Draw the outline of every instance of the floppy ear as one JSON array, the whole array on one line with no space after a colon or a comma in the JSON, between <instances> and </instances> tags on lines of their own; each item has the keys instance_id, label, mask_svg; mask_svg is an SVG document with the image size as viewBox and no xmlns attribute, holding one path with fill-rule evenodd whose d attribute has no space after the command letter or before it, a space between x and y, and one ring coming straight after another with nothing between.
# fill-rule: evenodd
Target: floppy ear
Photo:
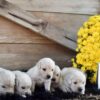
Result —
<instances>
[{"instance_id":1,"label":"floppy ear","mask_svg":"<svg viewBox=\"0 0 100 100\"><path fill-rule=\"evenodd\" d=\"M41 61L40 61L35 65L39 67L37 68L41 68Z\"/></svg>"},{"instance_id":2,"label":"floppy ear","mask_svg":"<svg viewBox=\"0 0 100 100\"><path fill-rule=\"evenodd\" d=\"M68 79L67 82L68 80L68 84L71 84L72 79Z\"/></svg>"}]
</instances>

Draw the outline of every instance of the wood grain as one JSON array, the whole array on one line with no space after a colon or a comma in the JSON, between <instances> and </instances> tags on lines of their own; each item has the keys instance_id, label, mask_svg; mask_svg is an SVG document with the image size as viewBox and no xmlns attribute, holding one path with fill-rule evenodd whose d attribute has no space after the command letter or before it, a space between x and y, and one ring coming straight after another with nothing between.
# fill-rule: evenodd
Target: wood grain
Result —
<instances>
[{"instance_id":1,"label":"wood grain","mask_svg":"<svg viewBox=\"0 0 100 100\"><path fill-rule=\"evenodd\" d=\"M49 57L55 60L56 61L56 65L57 63L60 67L69 66L67 62L68 59L72 59L70 58L72 57L76 54L75 53L68 49L64 48L63 47L56 44L37 44L39 45L35 44L0 44L0 66L3 66L5 68L14 70L15 69L27 69L31 67L41 58L45 57Z\"/></svg>"},{"instance_id":2,"label":"wood grain","mask_svg":"<svg viewBox=\"0 0 100 100\"><path fill-rule=\"evenodd\" d=\"M61 14L57 13L50 13L36 12L30 12L33 14L38 17L41 17L41 19L45 20L54 25L66 31L65 34L65 36L67 36L74 41L78 40L77 39L77 33L79 29L83 24L86 20L87 21L90 16L91 15L86 15L72 14L63 14L59 13Z\"/></svg>"},{"instance_id":3,"label":"wood grain","mask_svg":"<svg viewBox=\"0 0 100 100\"><path fill-rule=\"evenodd\" d=\"M56 44L52 41L51 41L44 37L39 35L34 32L33 32L30 30L21 26L20 26L17 24L7 19L0 16L0 43L36 43L43 44L41 43L49 44L47 43L54 44L52 43Z\"/></svg>"},{"instance_id":4,"label":"wood grain","mask_svg":"<svg viewBox=\"0 0 100 100\"><path fill-rule=\"evenodd\" d=\"M39 34L48 38L56 42L57 43L58 43L64 46L74 50L76 49L76 42L71 40L65 36L66 31L64 31L64 30L57 27L49 23L48 22L45 28L40 27L40 30L39 27L35 27L31 24L27 21L31 21L29 20L28 19L30 15L29 13L29 16L27 12L26 12L22 9L21 9L15 5L12 4L8 2L7 1L5 5L2 5L1 9L0 10L0 15L9 19L29 29L33 31L38 32L38 34ZM26 20L21 20L24 19ZM31 16L32 18L32 15ZM25 17L26 16L28 17Z\"/></svg>"},{"instance_id":5,"label":"wood grain","mask_svg":"<svg viewBox=\"0 0 100 100\"><path fill-rule=\"evenodd\" d=\"M100 13L100 0L80 0L82 1L78 0L7 0L9 1L15 4L16 4L22 8L26 10L32 11L36 11L49 12L53 12L66 13L70 13L85 14L94 14L92 15Z\"/></svg>"}]
</instances>

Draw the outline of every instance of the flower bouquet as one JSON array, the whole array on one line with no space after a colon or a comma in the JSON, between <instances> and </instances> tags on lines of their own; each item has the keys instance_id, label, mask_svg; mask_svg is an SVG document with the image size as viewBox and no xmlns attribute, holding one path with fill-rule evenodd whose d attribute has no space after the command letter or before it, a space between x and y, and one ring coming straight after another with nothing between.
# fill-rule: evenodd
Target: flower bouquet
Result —
<instances>
[{"instance_id":1,"label":"flower bouquet","mask_svg":"<svg viewBox=\"0 0 100 100\"><path fill-rule=\"evenodd\" d=\"M78 37L77 40L77 47L76 49L77 53L75 59L72 59L73 65L74 67L79 68L83 71L87 73L87 77L90 82L92 83L96 83L98 62L100 62L100 15L95 15L97 16L93 16L88 19L79 30L77 36Z\"/></svg>"}]
</instances>

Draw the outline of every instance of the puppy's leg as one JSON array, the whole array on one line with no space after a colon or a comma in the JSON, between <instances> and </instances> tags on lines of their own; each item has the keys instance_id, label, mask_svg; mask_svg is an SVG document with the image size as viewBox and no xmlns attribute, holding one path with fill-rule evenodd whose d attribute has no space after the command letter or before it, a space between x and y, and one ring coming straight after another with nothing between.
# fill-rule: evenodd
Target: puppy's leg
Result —
<instances>
[{"instance_id":1,"label":"puppy's leg","mask_svg":"<svg viewBox=\"0 0 100 100\"><path fill-rule=\"evenodd\" d=\"M51 87L51 92L55 92L55 91L54 87Z\"/></svg>"},{"instance_id":2,"label":"puppy's leg","mask_svg":"<svg viewBox=\"0 0 100 100\"><path fill-rule=\"evenodd\" d=\"M36 83L34 82L32 82L32 88L31 89L33 94L35 90L35 87Z\"/></svg>"},{"instance_id":3,"label":"puppy's leg","mask_svg":"<svg viewBox=\"0 0 100 100\"><path fill-rule=\"evenodd\" d=\"M51 80L47 81L45 81L44 86L46 91L50 92L51 82Z\"/></svg>"},{"instance_id":4,"label":"puppy's leg","mask_svg":"<svg viewBox=\"0 0 100 100\"><path fill-rule=\"evenodd\" d=\"M60 85L60 89L64 92L66 93L67 91L65 86L63 84L61 87Z\"/></svg>"}]
</instances>

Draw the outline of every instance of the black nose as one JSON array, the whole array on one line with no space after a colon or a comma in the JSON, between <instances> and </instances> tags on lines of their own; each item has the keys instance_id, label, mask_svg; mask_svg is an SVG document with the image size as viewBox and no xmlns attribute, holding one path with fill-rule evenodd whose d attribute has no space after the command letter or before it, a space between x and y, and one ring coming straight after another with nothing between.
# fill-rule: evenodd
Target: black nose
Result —
<instances>
[{"instance_id":1,"label":"black nose","mask_svg":"<svg viewBox=\"0 0 100 100\"><path fill-rule=\"evenodd\" d=\"M47 79L48 79L52 76L49 75L47 75Z\"/></svg>"},{"instance_id":2,"label":"black nose","mask_svg":"<svg viewBox=\"0 0 100 100\"><path fill-rule=\"evenodd\" d=\"M52 78L52 81L56 81L56 79L54 78Z\"/></svg>"},{"instance_id":3,"label":"black nose","mask_svg":"<svg viewBox=\"0 0 100 100\"><path fill-rule=\"evenodd\" d=\"M80 92L82 92L82 88L79 87L78 90Z\"/></svg>"},{"instance_id":4,"label":"black nose","mask_svg":"<svg viewBox=\"0 0 100 100\"><path fill-rule=\"evenodd\" d=\"M29 97L31 95L29 93L25 93L26 97Z\"/></svg>"}]
</instances>

